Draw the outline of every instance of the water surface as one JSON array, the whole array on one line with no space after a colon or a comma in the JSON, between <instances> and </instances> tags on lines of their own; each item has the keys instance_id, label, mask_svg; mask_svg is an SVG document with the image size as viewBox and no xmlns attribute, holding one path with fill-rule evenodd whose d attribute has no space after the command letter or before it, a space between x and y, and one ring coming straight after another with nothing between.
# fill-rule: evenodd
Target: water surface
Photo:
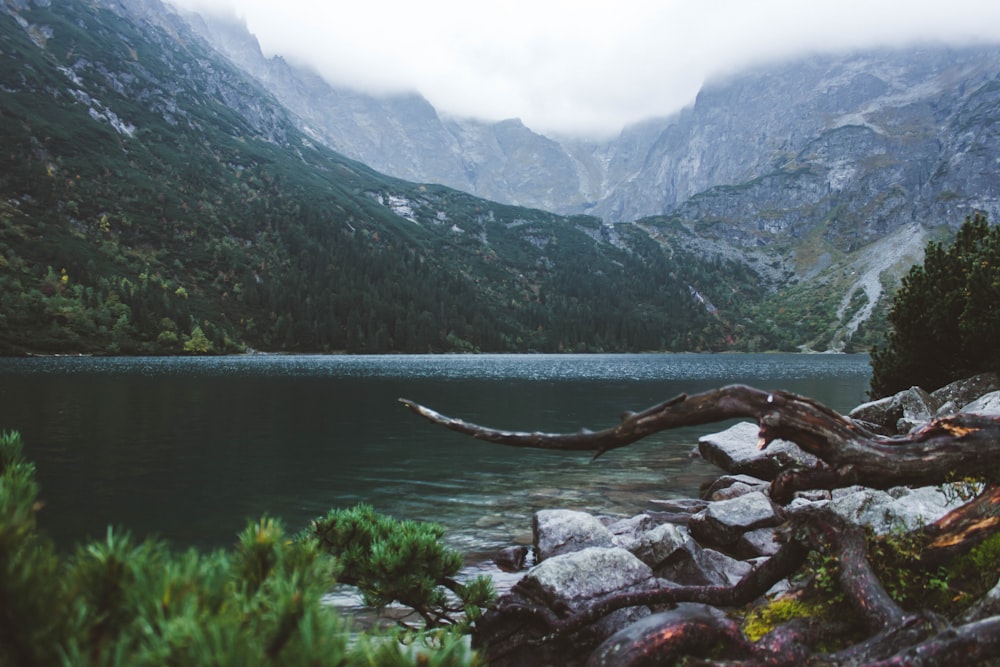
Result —
<instances>
[{"instance_id":1,"label":"water surface","mask_svg":"<svg viewBox=\"0 0 1000 667\"><path fill-rule=\"evenodd\" d=\"M103 532L112 523L140 536L157 535L180 545L228 546L247 519L265 514L281 517L292 531L329 509L365 502L397 517L438 521L446 525L450 542L468 552L489 553L495 546L530 540L530 515L544 507L570 507L623 516L651 507L649 500L691 496L719 471L689 456L699 437L725 425L668 431L591 462L588 455L505 448L472 440L423 421L397 403L404 396L456 417L505 429L563 431L611 427L624 410L640 410L683 392L692 393L733 383L798 392L844 412L864 400L870 374L869 357L858 355L740 355L653 354L640 355L315 356L251 356L204 358L62 358L0 359L0 429L21 431L28 456L37 463L45 506L39 520L63 547Z\"/></svg>"}]
</instances>

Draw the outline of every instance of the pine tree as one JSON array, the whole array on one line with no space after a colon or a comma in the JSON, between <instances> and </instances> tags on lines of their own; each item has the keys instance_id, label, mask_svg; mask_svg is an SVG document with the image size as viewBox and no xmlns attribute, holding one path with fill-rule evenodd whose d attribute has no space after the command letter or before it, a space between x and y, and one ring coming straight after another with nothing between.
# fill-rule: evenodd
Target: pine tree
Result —
<instances>
[{"instance_id":1,"label":"pine tree","mask_svg":"<svg viewBox=\"0 0 1000 667\"><path fill-rule=\"evenodd\" d=\"M1000 229L989 225L985 216L977 214L965 220L951 245L932 242L927 245L923 264L914 266L903 279L901 287L895 296L889 316L891 329L886 346L873 350L871 392L874 397L886 396L915 385L931 391L954 380L983 372L1000 370L1000 348L996 344L1000 337Z\"/></svg>"}]
</instances>

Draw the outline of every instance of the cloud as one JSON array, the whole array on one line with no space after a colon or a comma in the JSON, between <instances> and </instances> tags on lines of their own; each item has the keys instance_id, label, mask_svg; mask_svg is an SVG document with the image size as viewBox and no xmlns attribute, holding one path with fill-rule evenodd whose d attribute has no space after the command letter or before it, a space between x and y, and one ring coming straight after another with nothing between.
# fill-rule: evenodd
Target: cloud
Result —
<instances>
[{"instance_id":1,"label":"cloud","mask_svg":"<svg viewBox=\"0 0 1000 667\"><path fill-rule=\"evenodd\" d=\"M491 120L519 117L531 128L546 133L610 134L628 123L671 113L691 102L706 77L805 52L844 50L878 45L899 46L913 42L1000 42L1000 4L994 0L954 0L947 2L880 0L622 0L615 2L583 0L422 0L370 0L348 3L316 3L311 0L173 0L184 7L239 14L267 53L312 66L332 83L375 93L419 91L442 112Z\"/></svg>"}]
</instances>

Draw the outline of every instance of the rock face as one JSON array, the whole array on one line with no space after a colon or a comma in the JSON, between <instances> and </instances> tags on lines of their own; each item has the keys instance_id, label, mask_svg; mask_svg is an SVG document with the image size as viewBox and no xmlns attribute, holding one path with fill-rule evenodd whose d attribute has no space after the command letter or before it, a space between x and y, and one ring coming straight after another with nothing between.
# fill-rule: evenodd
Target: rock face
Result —
<instances>
[{"instance_id":1,"label":"rock face","mask_svg":"<svg viewBox=\"0 0 1000 667\"><path fill-rule=\"evenodd\" d=\"M610 140L557 140L535 133L515 119L494 123L443 117L419 94L378 97L331 87L313 73L262 55L256 40L239 21L190 17L190 21L216 48L251 74L301 119L301 126L334 149L387 174L418 182L440 183L492 200L568 214L587 213L611 222L630 222L650 216L669 215L691 222L710 221L701 231L726 246L766 243L771 236L800 238L819 228L825 241L848 251L916 223L931 227L945 221L960 222L966 211L984 210L995 219L1000 211L1000 186L993 174L992 156L1000 150L1000 136L990 129L1000 113L1000 48L915 48L812 57L756 69L706 83L691 106L672 116L637 123Z\"/></svg>"}]
</instances>

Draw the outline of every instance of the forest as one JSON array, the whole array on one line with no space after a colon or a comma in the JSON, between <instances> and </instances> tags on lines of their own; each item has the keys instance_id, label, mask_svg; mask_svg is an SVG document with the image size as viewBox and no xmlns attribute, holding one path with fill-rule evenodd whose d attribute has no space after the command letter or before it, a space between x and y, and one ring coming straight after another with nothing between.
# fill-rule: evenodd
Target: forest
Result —
<instances>
[{"instance_id":1,"label":"forest","mask_svg":"<svg viewBox=\"0 0 1000 667\"><path fill-rule=\"evenodd\" d=\"M409 183L386 177L311 142L264 92L195 41L182 47L101 7L67 3L25 10L26 30L5 13L0 24L5 39L0 66L0 354L192 354L258 351L367 353L790 350L835 320L833 300L803 293L783 302L754 270L739 262L693 254L667 236L656 242L635 224L607 225L592 217L567 217L484 201L440 186Z\"/></svg>"}]
</instances>

